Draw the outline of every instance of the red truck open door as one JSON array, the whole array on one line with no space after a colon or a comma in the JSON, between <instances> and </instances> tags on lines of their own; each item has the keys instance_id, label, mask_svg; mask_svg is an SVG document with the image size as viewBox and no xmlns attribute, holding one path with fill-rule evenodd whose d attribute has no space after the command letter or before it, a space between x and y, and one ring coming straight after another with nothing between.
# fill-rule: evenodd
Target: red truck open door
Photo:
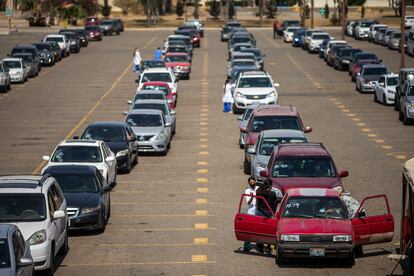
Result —
<instances>
[{"instance_id":1,"label":"red truck open door","mask_svg":"<svg viewBox=\"0 0 414 276\"><path fill-rule=\"evenodd\" d=\"M377 195L364 198L356 213L354 218L352 220L352 224L354 232L355 245L362 245L387 242L392 241L394 232L394 219L390 211L389 204L386 195ZM375 204L377 210L366 207L374 201L381 204L384 210L379 211L378 204Z\"/></svg>"},{"instance_id":2,"label":"red truck open door","mask_svg":"<svg viewBox=\"0 0 414 276\"><path fill-rule=\"evenodd\" d=\"M234 229L237 240L244 241L266 244L276 244L276 230L277 220L274 213L271 209L269 205L263 197L258 197L250 195L244 194L241 197L238 212L235 217L234 222ZM261 215L257 213L253 213L248 211L249 207L246 202L252 197L258 203L261 199L265 203L268 209L267 216Z\"/></svg>"}]
</instances>

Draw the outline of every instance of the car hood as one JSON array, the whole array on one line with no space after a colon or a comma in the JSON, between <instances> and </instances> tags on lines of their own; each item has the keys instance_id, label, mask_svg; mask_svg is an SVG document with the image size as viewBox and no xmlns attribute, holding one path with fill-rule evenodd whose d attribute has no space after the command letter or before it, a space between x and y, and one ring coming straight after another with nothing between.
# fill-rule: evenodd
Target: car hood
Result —
<instances>
[{"instance_id":1,"label":"car hood","mask_svg":"<svg viewBox=\"0 0 414 276\"><path fill-rule=\"evenodd\" d=\"M16 225L22 233L23 236L26 241L36 232L42 229L44 229L45 223L46 225L46 220L42 221L28 222L17 222L9 223L15 225Z\"/></svg>"},{"instance_id":2,"label":"car hood","mask_svg":"<svg viewBox=\"0 0 414 276\"><path fill-rule=\"evenodd\" d=\"M11 68L13 69L9 69L9 74L12 75L13 75L19 72L22 73L23 69Z\"/></svg>"},{"instance_id":3,"label":"car hood","mask_svg":"<svg viewBox=\"0 0 414 276\"><path fill-rule=\"evenodd\" d=\"M382 75L368 75L366 76L362 76L362 78L366 81L377 81L380 77Z\"/></svg>"},{"instance_id":4,"label":"car hood","mask_svg":"<svg viewBox=\"0 0 414 276\"><path fill-rule=\"evenodd\" d=\"M251 145L256 144L258 137L261 134L258 132L249 132L247 136L246 143L247 144Z\"/></svg>"},{"instance_id":5,"label":"car hood","mask_svg":"<svg viewBox=\"0 0 414 276\"><path fill-rule=\"evenodd\" d=\"M190 66L190 63L188 62L166 62L166 66L168 67L183 66Z\"/></svg>"},{"instance_id":6,"label":"car hood","mask_svg":"<svg viewBox=\"0 0 414 276\"><path fill-rule=\"evenodd\" d=\"M320 177L287 177L285 178L271 178L274 187L280 189L283 194L288 190L292 188L333 188L342 185L338 178Z\"/></svg>"},{"instance_id":7,"label":"car hood","mask_svg":"<svg viewBox=\"0 0 414 276\"><path fill-rule=\"evenodd\" d=\"M128 143L125 141L121 141L123 142L106 142L108 146L111 150L113 152L116 154L118 151L123 150L128 148Z\"/></svg>"},{"instance_id":8,"label":"car hood","mask_svg":"<svg viewBox=\"0 0 414 276\"><path fill-rule=\"evenodd\" d=\"M132 129L135 135L155 135L161 133L163 129L163 127L132 127Z\"/></svg>"},{"instance_id":9,"label":"car hood","mask_svg":"<svg viewBox=\"0 0 414 276\"><path fill-rule=\"evenodd\" d=\"M313 234L318 235L323 234L343 234L348 235L352 234L352 226L350 220L346 219L330 219L308 218L281 218L278 223L278 234Z\"/></svg>"},{"instance_id":10,"label":"car hood","mask_svg":"<svg viewBox=\"0 0 414 276\"><path fill-rule=\"evenodd\" d=\"M64 193L64 196L66 200L68 208L70 207L75 208L81 208L94 207L98 205L100 200L100 194L98 193Z\"/></svg>"},{"instance_id":11,"label":"car hood","mask_svg":"<svg viewBox=\"0 0 414 276\"><path fill-rule=\"evenodd\" d=\"M272 87L268 88L261 88L253 87L251 88L236 88L235 92L239 92L246 95L258 95L267 94L272 92L276 92L276 89Z\"/></svg>"}]
</instances>

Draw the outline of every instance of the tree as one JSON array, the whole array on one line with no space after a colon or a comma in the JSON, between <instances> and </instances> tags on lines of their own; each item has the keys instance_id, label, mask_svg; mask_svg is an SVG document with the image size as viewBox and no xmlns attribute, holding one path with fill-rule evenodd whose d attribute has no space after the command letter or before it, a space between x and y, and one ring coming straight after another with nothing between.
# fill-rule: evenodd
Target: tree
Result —
<instances>
[{"instance_id":1,"label":"tree","mask_svg":"<svg viewBox=\"0 0 414 276\"><path fill-rule=\"evenodd\" d=\"M104 17L109 17L111 13L112 5L111 7L108 3L108 0L104 0L104 4L101 8L101 12Z\"/></svg>"},{"instance_id":2,"label":"tree","mask_svg":"<svg viewBox=\"0 0 414 276\"><path fill-rule=\"evenodd\" d=\"M194 3L194 10L193 15L195 19L198 19L199 17L199 0L195 0Z\"/></svg>"},{"instance_id":3,"label":"tree","mask_svg":"<svg viewBox=\"0 0 414 276\"><path fill-rule=\"evenodd\" d=\"M183 16L184 12L184 6L182 1L180 0L178 0L177 3L176 8L176 12L177 16L181 18Z\"/></svg>"},{"instance_id":4,"label":"tree","mask_svg":"<svg viewBox=\"0 0 414 276\"><path fill-rule=\"evenodd\" d=\"M229 19L233 19L235 15L235 11L233 2L230 2L229 5L228 13L229 13L228 15Z\"/></svg>"},{"instance_id":5,"label":"tree","mask_svg":"<svg viewBox=\"0 0 414 276\"><path fill-rule=\"evenodd\" d=\"M276 0L269 0L266 5L268 16L268 18L275 18L276 8L275 9L276 5Z\"/></svg>"},{"instance_id":6,"label":"tree","mask_svg":"<svg viewBox=\"0 0 414 276\"><path fill-rule=\"evenodd\" d=\"M123 14L126 15L127 15L129 11L138 5L137 1L135 0L114 0L114 5L120 8L121 8Z\"/></svg>"},{"instance_id":7,"label":"tree","mask_svg":"<svg viewBox=\"0 0 414 276\"><path fill-rule=\"evenodd\" d=\"M172 13L173 11L172 4L172 0L166 0L165 7L165 12L168 13Z\"/></svg>"},{"instance_id":8,"label":"tree","mask_svg":"<svg viewBox=\"0 0 414 276\"><path fill-rule=\"evenodd\" d=\"M325 13L324 16L326 20L327 18L328 20L329 16L330 13L328 4L326 2L325 7Z\"/></svg>"},{"instance_id":9,"label":"tree","mask_svg":"<svg viewBox=\"0 0 414 276\"><path fill-rule=\"evenodd\" d=\"M211 16L215 19L217 19L220 13L220 10L219 5L216 0L213 0L211 4L211 6L209 12Z\"/></svg>"},{"instance_id":10,"label":"tree","mask_svg":"<svg viewBox=\"0 0 414 276\"><path fill-rule=\"evenodd\" d=\"M402 1L400 0L388 0L389 4L389 6L393 8L395 13L395 17L396 16L400 17L401 15L401 5Z\"/></svg>"}]
</instances>

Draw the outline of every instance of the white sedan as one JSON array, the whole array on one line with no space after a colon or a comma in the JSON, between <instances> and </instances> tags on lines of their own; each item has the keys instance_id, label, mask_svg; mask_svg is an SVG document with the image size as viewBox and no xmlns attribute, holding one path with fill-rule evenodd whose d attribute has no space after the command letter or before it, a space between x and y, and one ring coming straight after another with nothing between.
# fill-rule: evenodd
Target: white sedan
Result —
<instances>
[{"instance_id":1,"label":"white sedan","mask_svg":"<svg viewBox=\"0 0 414 276\"><path fill-rule=\"evenodd\" d=\"M398 82L398 75L396 74L385 74L387 75L383 75L379 78L378 82L374 82L374 101L380 102L384 104L385 105L394 104L395 100L396 86L397 88Z\"/></svg>"},{"instance_id":2,"label":"white sedan","mask_svg":"<svg viewBox=\"0 0 414 276\"><path fill-rule=\"evenodd\" d=\"M293 38L293 37L295 33L298 29L301 29L301 27L296 26L294 27L289 27L285 30L283 32L283 36L284 42L292 42Z\"/></svg>"},{"instance_id":3,"label":"white sedan","mask_svg":"<svg viewBox=\"0 0 414 276\"><path fill-rule=\"evenodd\" d=\"M59 165L84 165L95 166L105 178L110 186L116 184L117 170L117 165L115 155L109 148L104 141L92 140L63 140L56 148L51 156L43 156L43 160L48 161L47 165L43 168L42 173L50 166Z\"/></svg>"}]
</instances>

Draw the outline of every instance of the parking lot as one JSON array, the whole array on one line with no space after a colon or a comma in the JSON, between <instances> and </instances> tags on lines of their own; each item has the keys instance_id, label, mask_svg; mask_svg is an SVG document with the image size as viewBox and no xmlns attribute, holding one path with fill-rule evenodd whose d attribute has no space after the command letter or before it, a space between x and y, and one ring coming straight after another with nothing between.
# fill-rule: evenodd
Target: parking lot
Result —
<instances>
[{"instance_id":1,"label":"parking lot","mask_svg":"<svg viewBox=\"0 0 414 276\"><path fill-rule=\"evenodd\" d=\"M265 68L279 84L279 104L290 104L297 107L305 124L314 128L309 137L311 141L324 143L332 154L338 168L348 169L350 176L344 180L344 187L360 200L367 195L387 193L396 223L394 242L385 244L368 246L363 257L356 259L356 265L351 268L345 266L339 261L295 261L279 268L270 256L241 252L242 243L234 238L233 221L242 192L247 185L247 177L243 172L243 152L238 145L239 128L236 115L222 113L222 98L227 62L227 44L220 42L219 29L207 29L200 48L194 51L191 80L180 80L177 113L177 132L167 156L140 156L139 164L131 173L118 175L118 183L111 195L112 215L104 234L86 234L74 233L69 237L70 251L60 262L56 275L255 275L275 273L279 275L321 274L350 275L384 275L391 272L393 264L386 256L397 247L400 215L400 188L402 163L414 155L411 139L414 134L414 126L404 126L398 119L398 114L392 107L374 103L372 94L360 94L346 72L334 71L315 55L311 55L280 40L273 40L271 29L250 29L266 57ZM154 51L172 31L168 30L146 30L142 31L126 31L119 37L105 37L103 43L92 43L79 54L74 55L51 68L45 68L39 76L24 84L15 85L9 93L0 95L0 174L27 173L39 173L43 164L41 155L49 155L59 141L81 134L90 121L123 120L122 111L129 109L127 102L136 92L135 76L132 71L132 49L138 46L144 59L151 58ZM391 70L399 72L399 53L367 42L346 38L351 46L376 53ZM0 54L4 55L14 44L41 39L44 34L40 33L21 33L8 37L0 37ZM414 58L407 56L406 67L414 66ZM340 37L339 30L328 30L334 37Z\"/></svg>"}]
</instances>

